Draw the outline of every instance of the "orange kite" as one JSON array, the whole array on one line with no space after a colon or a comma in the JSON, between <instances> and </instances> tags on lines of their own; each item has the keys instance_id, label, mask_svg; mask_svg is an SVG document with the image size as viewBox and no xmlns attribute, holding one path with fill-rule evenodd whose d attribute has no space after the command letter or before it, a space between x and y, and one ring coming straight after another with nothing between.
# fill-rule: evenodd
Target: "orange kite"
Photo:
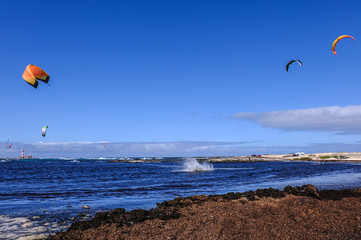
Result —
<instances>
[{"instance_id":1,"label":"orange kite","mask_svg":"<svg viewBox=\"0 0 361 240\"><path fill-rule=\"evenodd\" d=\"M45 71L38 67L34 65L28 65L25 70L22 76L24 80L35 88L37 88L38 84L38 81L36 80L44 81L42 82L48 83L50 77Z\"/></svg>"}]
</instances>

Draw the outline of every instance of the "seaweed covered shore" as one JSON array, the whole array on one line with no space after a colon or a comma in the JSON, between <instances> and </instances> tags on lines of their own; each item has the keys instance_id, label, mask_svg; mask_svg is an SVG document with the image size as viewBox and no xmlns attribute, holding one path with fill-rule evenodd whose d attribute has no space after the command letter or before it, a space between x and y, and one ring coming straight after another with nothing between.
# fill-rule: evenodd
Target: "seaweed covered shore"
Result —
<instances>
[{"instance_id":1,"label":"seaweed covered shore","mask_svg":"<svg viewBox=\"0 0 361 240\"><path fill-rule=\"evenodd\" d=\"M157 204L156 208L149 210L137 210L127 211L121 208L108 212L100 212L91 220L77 222L71 225L67 231L58 233L50 238L54 240L67 239L172 239L361 239L361 189L345 190L324 190L320 191L312 185L305 185L301 187L286 186L283 191L271 188L241 193L230 193L222 195L200 195L172 200Z\"/></svg>"}]
</instances>

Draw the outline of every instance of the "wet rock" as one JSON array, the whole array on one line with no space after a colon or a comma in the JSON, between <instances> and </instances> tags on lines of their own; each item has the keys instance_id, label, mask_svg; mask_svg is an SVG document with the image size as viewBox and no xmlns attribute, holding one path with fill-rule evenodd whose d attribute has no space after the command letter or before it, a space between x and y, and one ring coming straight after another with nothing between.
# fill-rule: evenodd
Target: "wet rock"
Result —
<instances>
[{"instance_id":1,"label":"wet rock","mask_svg":"<svg viewBox=\"0 0 361 240\"><path fill-rule=\"evenodd\" d=\"M84 213L78 213L77 216L80 217L85 217L87 215Z\"/></svg>"}]
</instances>

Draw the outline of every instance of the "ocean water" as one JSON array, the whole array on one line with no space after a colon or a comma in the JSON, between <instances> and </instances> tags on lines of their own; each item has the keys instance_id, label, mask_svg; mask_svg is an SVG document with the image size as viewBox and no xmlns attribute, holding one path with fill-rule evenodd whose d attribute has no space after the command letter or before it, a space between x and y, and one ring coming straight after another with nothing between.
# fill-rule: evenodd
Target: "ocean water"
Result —
<instances>
[{"instance_id":1,"label":"ocean water","mask_svg":"<svg viewBox=\"0 0 361 240\"><path fill-rule=\"evenodd\" d=\"M72 222L92 217L96 212L110 210L116 208L123 208L130 210L139 208L148 209L156 207L156 203L175 198L203 194L222 194L230 192L241 192L271 187L281 189L288 185L297 186L305 184L312 184L321 189L361 188L361 163L330 163L318 164L311 162L254 162L232 163L199 163L194 159L179 158L143 159L148 162L121 162L111 163L108 159L40 159L18 160L0 160L0 239L40 239L61 230L65 230Z\"/></svg>"}]
</instances>

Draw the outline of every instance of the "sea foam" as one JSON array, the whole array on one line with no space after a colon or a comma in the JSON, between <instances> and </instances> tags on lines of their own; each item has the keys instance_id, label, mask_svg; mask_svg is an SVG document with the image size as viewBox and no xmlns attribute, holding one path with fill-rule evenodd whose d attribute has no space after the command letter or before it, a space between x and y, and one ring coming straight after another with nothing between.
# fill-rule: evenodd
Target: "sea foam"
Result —
<instances>
[{"instance_id":1,"label":"sea foam","mask_svg":"<svg viewBox=\"0 0 361 240\"><path fill-rule=\"evenodd\" d=\"M0 215L0 239L19 240L27 240L44 239L57 231L61 230L65 230L65 226L59 226L55 224L48 226L44 223L39 221L35 221L34 218L32 219L24 217L11 217L4 215Z\"/></svg>"}]
</instances>

